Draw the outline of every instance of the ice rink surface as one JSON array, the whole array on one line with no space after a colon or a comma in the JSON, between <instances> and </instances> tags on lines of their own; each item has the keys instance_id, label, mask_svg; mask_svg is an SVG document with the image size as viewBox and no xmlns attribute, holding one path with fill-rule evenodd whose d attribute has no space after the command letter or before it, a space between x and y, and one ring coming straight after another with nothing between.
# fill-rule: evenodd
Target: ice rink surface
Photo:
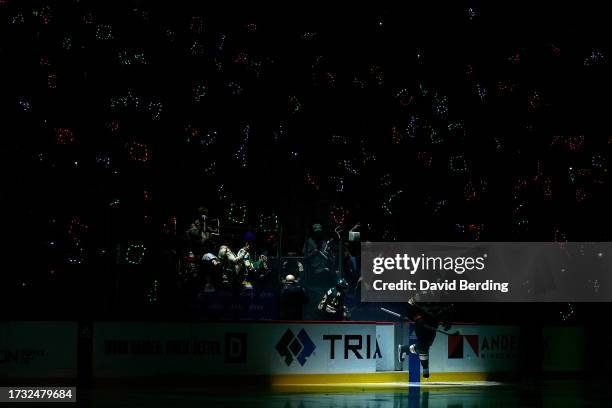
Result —
<instances>
[{"instance_id":1,"label":"ice rink surface","mask_svg":"<svg viewBox=\"0 0 612 408\"><path fill-rule=\"evenodd\" d=\"M477 384L445 383L425 384L421 386L402 389L402 384L391 384L389 389L348 388L332 387L327 390L319 388L291 389L264 391L254 388L246 388L239 384L234 384L223 389L203 387L151 387L151 389L125 387L96 389L79 394L79 405L101 408L159 408L163 407L190 408L254 408L259 407L282 408L360 408L412 408L513 407L610 407L612 393L608 382L569 381L565 380L534 383L510 384L481 383Z\"/></svg>"}]
</instances>

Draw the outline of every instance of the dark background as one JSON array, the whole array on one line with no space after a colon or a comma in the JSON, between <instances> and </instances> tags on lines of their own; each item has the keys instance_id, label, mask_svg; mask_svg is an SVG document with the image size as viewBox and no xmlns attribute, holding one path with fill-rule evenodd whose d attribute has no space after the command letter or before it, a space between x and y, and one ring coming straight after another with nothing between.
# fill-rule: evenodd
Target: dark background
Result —
<instances>
[{"instance_id":1,"label":"dark background","mask_svg":"<svg viewBox=\"0 0 612 408\"><path fill-rule=\"evenodd\" d=\"M306 229L315 221L332 230L344 213L344 224L363 223L363 239L391 241L607 241L610 237L609 157L612 140L610 118L610 30L604 5L502 2L409 2L405 4L341 4L312 3L284 6L231 4L210 6L201 2L89 1L28 2L0 0L0 107L2 112L0 146L3 249L0 295L5 317L52 318L121 318L146 309L146 289L152 279L171 270L164 256L203 204L227 226L263 231L261 217L277 215L282 226L283 253L300 252ZM513 322L599 323L608 304L569 304L475 305L462 305L461 318L468 321ZM127 247L144 244L144 257L133 265L125 261ZM115 303L117 291L133 295L129 304ZM248 210L243 220L231 210L242 206Z\"/></svg>"}]
</instances>

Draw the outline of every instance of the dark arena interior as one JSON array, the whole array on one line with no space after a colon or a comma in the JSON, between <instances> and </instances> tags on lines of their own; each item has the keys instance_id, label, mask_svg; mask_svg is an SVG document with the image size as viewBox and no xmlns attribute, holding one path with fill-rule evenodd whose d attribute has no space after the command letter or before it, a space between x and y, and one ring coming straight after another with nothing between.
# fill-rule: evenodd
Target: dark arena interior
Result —
<instances>
[{"instance_id":1,"label":"dark arena interior","mask_svg":"<svg viewBox=\"0 0 612 408\"><path fill-rule=\"evenodd\" d=\"M609 164L612 145L612 52L610 14L605 5L549 2L457 1L247 3L180 1L0 0L0 158L3 252L0 274L0 406L54 399L59 406L125 407L596 407L610 406L612 281L605 263L612 261ZM521 277L518 284L490 298L443 299L453 288L378 291L372 280L371 248L387 248L421 242L462 255L496 242L497 254L513 254L495 267ZM595 244L598 267L556 267L558 258L544 256L547 247L588 258ZM401 277L423 279L433 272L416 268ZM493 270L493 257L486 254L473 263ZM386 276L393 263L379 259ZM489 286L477 284L472 294L488 291ZM501 272L486 278L507 279ZM434 302L426 296L443 292Z\"/></svg>"}]
</instances>

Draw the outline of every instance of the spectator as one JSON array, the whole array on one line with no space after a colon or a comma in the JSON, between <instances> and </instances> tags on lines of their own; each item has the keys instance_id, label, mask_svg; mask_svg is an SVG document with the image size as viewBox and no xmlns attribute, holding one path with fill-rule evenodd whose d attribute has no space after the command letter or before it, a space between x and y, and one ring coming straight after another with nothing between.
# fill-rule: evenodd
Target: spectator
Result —
<instances>
[{"instance_id":1,"label":"spectator","mask_svg":"<svg viewBox=\"0 0 612 408\"><path fill-rule=\"evenodd\" d=\"M308 278L309 285L315 286L322 289L330 286L336 280L335 272L329 267L333 268L335 261L335 251L332 244L333 240L326 240L323 230L322 225L317 223L312 226L312 232L305 242L303 250L304 254L304 262Z\"/></svg>"}]
</instances>

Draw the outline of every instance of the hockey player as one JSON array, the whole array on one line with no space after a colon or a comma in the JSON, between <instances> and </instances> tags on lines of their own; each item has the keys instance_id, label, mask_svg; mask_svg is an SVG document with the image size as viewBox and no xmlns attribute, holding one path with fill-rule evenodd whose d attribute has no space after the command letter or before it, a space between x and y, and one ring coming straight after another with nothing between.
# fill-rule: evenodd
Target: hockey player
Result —
<instances>
[{"instance_id":1,"label":"hockey player","mask_svg":"<svg viewBox=\"0 0 612 408\"><path fill-rule=\"evenodd\" d=\"M343 277L337 280L336 285L327 291L317 307L323 318L327 320L350 320L350 310L344 305L346 294L349 288L349 284Z\"/></svg>"},{"instance_id":2,"label":"hockey player","mask_svg":"<svg viewBox=\"0 0 612 408\"><path fill-rule=\"evenodd\" d=\"M205 282L205 286L204 291L209 293L210 292L214 292L215 290L223 285L228 285L228 282L223 282L224 275L222 272L222 267L220 259L212 253L206 253L202 258L202 269L204 277Z\"/></svg>"},{"instance_id":3,"label":"hockey player","mask_svg":"<svg viewBox=\"0 0 612 408\"><path fill-rule=\"evenodd\" d=\"M404 355L409 352L418 355L422 368L422 373L424 378L429 378L429 350L435 339L437 331L439 326L443 326L445 331L449 330L451 326L450 321L450 312L453 306L440 303L417 303L413 298L408 301L408 318L414 322L414 329L417 340L415 344L409 345L398 344L398 358L400 362L404 361L405 357Z\"/></svg>"},{"instance_id":4,"label":"hockey player","mask_svg":"<svg viewBox=\"0 0 612 408\"><path fill-rule=\"evenodd\" d=\"M246 289L252 289L252 281L259 281L265 277L269 271L267 262L268 258L264 255L255 256L255 234L251 232L247 232L244 237L245 245L238 251L237 258L243 262L238 263L238 273L242 279L243 285Z\"/></svg>"},{"instance_id":5,"label":"hockey player","mask_svg":"<svg viewBox=\"0 0 612 408\"><path fill-rule=\"evenodd\" d=\"M239 266L238 264L242 261L243 257L239 257L235 255L233 251L226 245L222 245L219 250L218 258L221 263L222 275L222 282L224 286L233 286L237 284L239 285L243 283L239 278L238 274Z\"/></svg>"}]
</instances>

